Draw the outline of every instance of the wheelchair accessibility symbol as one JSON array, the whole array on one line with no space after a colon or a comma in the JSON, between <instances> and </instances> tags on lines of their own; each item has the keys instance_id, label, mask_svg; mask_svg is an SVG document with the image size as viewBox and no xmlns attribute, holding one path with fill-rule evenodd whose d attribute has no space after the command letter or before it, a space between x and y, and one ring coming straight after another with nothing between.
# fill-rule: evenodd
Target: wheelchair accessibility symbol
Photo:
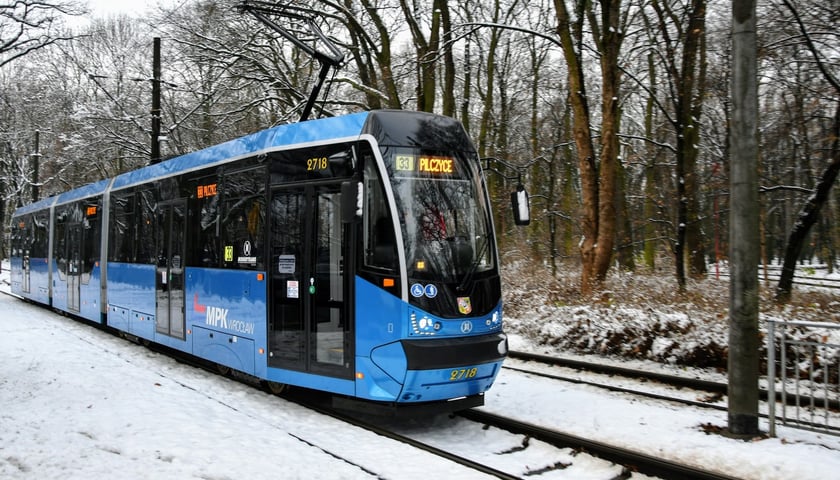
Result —
<instances>
[{"instance_id":1,"label":"wheelchair accessibility symbol","mask_svg":"<svg viewBox=\"0 0 840 480\"><path fill-rule=\"evenodd\" d=\"M414 283L410 288L410 292L413 297L418 298L425 296L430 299L436 297L438 293L438 289L434 284L423 285L419 283Z\"/></svg>"}]
</instances>

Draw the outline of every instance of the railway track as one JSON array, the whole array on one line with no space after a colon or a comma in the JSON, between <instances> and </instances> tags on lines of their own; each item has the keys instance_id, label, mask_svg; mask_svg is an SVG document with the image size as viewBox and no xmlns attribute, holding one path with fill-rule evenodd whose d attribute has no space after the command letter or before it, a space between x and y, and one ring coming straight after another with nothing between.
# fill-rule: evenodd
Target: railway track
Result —
<instances>
[{"instance_id":1,"label":"railway track","mask_svg":"<svg viewBox=\"0 0 840 480\"><path fill-rule=\"evenodd\" d=\"M629 478L634 471L663 478L690 479L708 479L729 478L622 449L513 420L490 414L475 409L465 411L449 419L478 423L472 430L481 432L489 426L506 431L495 435L506 435L523 438L526 446L530 439L538 440L557 449L557 456L569 457L571 463L584 458L581 452L600 459L608 464L615 464L615 468L621 472L618 476L604 478ZM308 408L384 437L397 441L492 477L503 479L514 479L537 475L542 470L531 470L526 459L517 463L508 459L503 469L457 451L456 445L464 442L455 438L454 442L439 446L410 434L402 433L387 424L382 424L370 419L334 410L328 407L329 397L321 392L293 388L279 396ZM186 358L171 349L155 348L154 350L172 357L180 362L204 369L211 373L219 374L212 366ZM462 430L463 425L447 425L436 424L432 428L446 430L455 437ZM566 468L570 465L548 464L542 468L546 471L556 468ZM228 376L243 383L254 383L235 375ZM558 453L565 449L571 449L574 455ZM10 293L2 291L11 297L20 298ZM497 456L508 452L495 452ZM377 475L366 467L373 476ZM227 404L223 398L220 403Z\"/></svg>"},{"instance_id":2,"label":"railway track","mask_svg":"<svg viewBox=\"0 0 840 480\"><path fill-rule=\"evenodd\" d=\"M634 472L657 478L680 480L733 480L733 477L662 459L577 436L567 434L511 418L501 416L476 409L469 409L457 413L452 416L481 424L482 431L490 427L505 431L523 438L523 449L528 447L533 439L562 450L571 450L570 458L576 459L583 455L616 465L621 473L606 478L630 478ZM520 479L533 476L552 470L569 468L573 464L560 462L552 464L550 460L546 466L540 469L532 470L527 464L520 465L517 472L495 468L484 463L453 452L451 448L444 448L432 445L427 441L420 440L409 434L399 433L388 421L362 420L355 415L338 412L326 407L314 407L310 399L301 403L305 408L317 408L319 412L392 439L409 444L414 447L436 455L458 464L500 479ZM435 428L447 428L439 425ZM464 427L452 427L460 430Z\"/></svg>"},{"instance_id":3,"label":"railway track","mask_svg":"<svg viewBox=\"0 0 840 480\"><path fill-rule=\"evenodd\" d=\"M559 448L568 448L586 452L599 458L624 466L624 473L636 471L646 475L676 480L711 480L734 479L733 477L662 459L577 436L567 434L544 428L539 426L475 409L458 412L462 417L540 440Z\"/></svg>"},{"instance_id":4,"label":"railway track","mask_svg":"<svg viewBox=\"0 0 840 480\"><path fill-rule=\"evenodd\" d=\"M564 382L587 385L614 392L635 395L659 401L677 402L684 405L726 411L726 406L713 403L725 397L727 390L727 385L723 383L640 370L623 367L592 363L583 361L522 352L509 351L509 358L527 362L532 362L554 367L559 367L594 373L608 376L612 378L617 377L655 382L660 384L678 389L687 389L691 391L705 392L709 395L703 400L693 400L664 393L660 393L621 386L616 383L588 380L578 377L547 372L505 364L503 368Z\"/></svg>"},{"instance_id":5,"label":"railway track","mask_svg":"<svg viewBox=\"0 0 840 480\"><path fill-rule=\"evenodd\" d=\"M836 290L840 289L840 279L828 277L816 277L812 275L806 275L802 269L796 272L803 272L795 274L793 278L793 284L798 286L824 288L831 290ZM778 283L781 275L781 267L769 267L766 271L760 267L759 278L762 281ZM716 274L720 277L730 278L730 274L728 270L722 270ZM826 267L811 267L812 270L826 270ZM708 275L714 275L713 272Z\"/></svg>"},{"instance_id":6,"label":"railway track","mask_svg":"<svg viewBox=\"0 0 840 480\"><path fill-rule=\"evenodd\" d=\"M510 351L507 357L527 362L534 362L556 367L562 367L612 376L641 379L659 383L677 388L683 388L710 393L710 399L717 399L727 395L727 383L716 382L694 378L671 375L611 365L599 364L577 360L523 352ZM727 410L724 406L714 404L709 401L694 401L667 395L654 393L597 382L588 381L581 379L520 368L508 365L502 367L522 372L574 383L585 384L617 392L637 395L658 400L671 401L692 406L721 410ZM840 409L840 402L836 399L813 399L806 395L800 395L800 402L810 403L812 401L822 404L826 401L830 409ZM759 398L766 403L768 399L768 393L766 389L759 389ZM786 397L787 405L796 406L796 400L791 394ZM778 391L776 395L776 401L782 401L782 392Z\"/></svg>"},{"instance_id":7,"label":"railway track","mask_svg":"<svg viewBox=\"0 0 840 480\"><path fill-rule=\"evenodd\" d=\"M496 478L507 480L514 480L520 477L456 454L449 451L400 433L392 429L360 416L336 410L329 407L329 399L319 392L304 391L297 389L293 389L287 393L280 396L286 399L292 401L303 407L311 409L323 414L390 439L401 442L450 461Z\"/></svg>"}]
</instances>

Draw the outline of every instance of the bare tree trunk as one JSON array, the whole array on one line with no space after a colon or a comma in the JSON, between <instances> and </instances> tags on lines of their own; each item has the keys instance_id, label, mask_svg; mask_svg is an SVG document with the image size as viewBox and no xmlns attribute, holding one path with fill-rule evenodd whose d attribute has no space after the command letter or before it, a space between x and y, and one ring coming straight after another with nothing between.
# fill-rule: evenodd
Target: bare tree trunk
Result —
<instances>
[{"instance_id":1,"label":"bare tree trunk","mask_svg":"<svg viewBox=\"0 0 840 480\"><path fill-rule=\"evenodd\" d=\"M362 5L375 26L378 39L372 39L351 12L346 12L347 26L360 48L350 50L353 55L359 70L360 79L364 82L377 90L381 88L387 95L385 107L398 109L403 107L392 68L391 43L390 34L384 20L379 16L378 9L368 0L362 0ZM373 108L382 108L381 100L372 90L366 93L368 104Z\"/></svg>"},{"instance_id":2,"label":"bare tree trunk","mask_svg":"<svg viewBox=\"0 0 840 480\"><path fill-rule=\"evenodd\" d=\"M6 202L5 198L6 186L2 177L0 177L0 200L0 227L0 251L0 259L7 258L7 253L5 247L5 243L7 236L5 235L6 215Z\"/></svg>"},{"instance_id":3,"label":"bare tree trunk","mask_svg":"<svg viewBox=\"0 0 840 480\"><path fill-rule=\"evenodd\" d=\"M698 181L699 173L697 163L699 153L701 118L705 93L705 83L706 63L705 46L706 30L705 26L706 8L706 0L694 0L691 15L688 24L687 39L683 54L683 75L689 87L685 91L686 109L690 115L685 120L688 127L685 136L686 190L688 201L687 209L686 242L688 249L689 274L696 277L702 277L707 271L705 258L706 240L703 230L703 215L699 199L701 182Z\"/></svg>"},{"instance_id":4,"label":"bare tree trunk","mask_svg":"<svg viewBox=\"0 0 840 480\"><path fill-rule=\"evenodd\" d=\"M495 103L495 88L496 58L497 50L500 34L498 29L492 29L487 54L486 67L486 89L483 101L483 107L480 121L478 139L478 151L480 157L483 158L491 154L488 150L489 138L491 127L491 116ZM495 0L494 5L493 22L498 21L500 14L500 8L499 1Z\"/></svg>"},{"instance_id":5,"label":"bare tree trunk","mask_svg":"<svg viewBox=\"0 0 840 480\"><path fill-rule=\"evenodd\" d=\"M590 124L590 113L586 92L583 66L577 49L580 40L576 43L571 30L572 24L564 0L554 0L558 18L558 30L568 70L569 82L569 99L572 106L573 135L577 151L581 185L582 207L581 227L583 238L580 244L580 250L582 259L581 292L586 295L592 291L594 279L595 251L598 233L598 174ZM575 35L579 38L581 29L578 23ZM578 22L583 22L581 12L577 13Z\"/></svg>"},{"instance_id":6,"label":"bare tree trunk","mask_svg":"<svg viewBox=\"0 0 840 480\"><path fill-rule=\"evenodd\" d=\"M655 270L656 260L656 246L657 242L653 240L658 231L653 220L658 214L657 203L654 199L659 195L659 187L656 181L657 174L656 149L652 142L646 142L646 158L648 162L645 169L645 191L644 202L643 255L645 266L651 271ZM655 96L656 92L656 71L653 51L647 55L649 74L649 93L646 100L644 125L646 138L653 139L654 135L653 129Z\"/></svg>"},{"instance_id":7,"label":"bare tree trunk","mask_svg":"<svg viewBox=\"0 0 840 480\"><path fill-rule=\"evenodd\" d=\"M455 62L452 47L452 27L450 14L448 4L446 0L437 0L436 4L441 13L441 23L443 31L443 46L442 44L444 62L443 77L442 106L442 114L447 116L454 117L456 113L455 90Z\"/></svg>"},{"instance_id":8,"label":"bare tree trunk","mask_svg":"<svg viewBox=\"0 0 840 480\"><path fill-rule=\"evenodd\" d=\"M687 262L693 275L705 274L705 243L702 235L697 164L700 136L699 132L704 90L705 60L704 49L706 0L691 0L690 10L685 17L678 15L668 2L653 1L652 5L658 16L660 27L659 32L665 43L666 58L664 59L673 96L674 116L672 123L676 138L676 174L677 220L675 250L676 276L680 291L685 291ZM679 35L671 37L670 28L676 28ZM678 58L676 53L679 49L682 41L682 55Z\"/></svg>"},{"instance_id":9,"label":"bare tree trunk","mask_svg":"<svg viewBox=\"0 0 840 480\"><path fill-rule=\"evenodd\" d=\"M602 22L600 35L596 35L596 43L601 54L602 98L602 115L601 146L599 172L599 206L597 243L593 268L594 278L599 283L605 278L611 263L616 235L616 201L618 170L620 110L619 105L621 70L618 65L618 58L623 35L619 20L621 11L621 0L602 0L601 5L601 14ZM597 24L590 9L590 20L594 35Z\"/></svg>"}]
</instances>

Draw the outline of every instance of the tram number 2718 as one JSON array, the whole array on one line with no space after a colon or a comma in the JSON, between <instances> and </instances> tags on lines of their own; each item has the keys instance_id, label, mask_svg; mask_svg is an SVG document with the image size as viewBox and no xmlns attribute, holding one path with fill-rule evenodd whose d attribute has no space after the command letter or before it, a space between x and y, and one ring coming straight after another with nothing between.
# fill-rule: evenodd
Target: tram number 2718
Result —
<instances>
[{"instance_id":1,"label":"tram number 2718","mask_svg":"<svg viewBox=\"0 0 840 480\"><path fill-rule=\"evenodd\" d=\"M318 171L325 170L329 167L329 162L327 157L316 157L306 159L307 171Z\"/></svg>"},{"instance_id":2,"label":"tram number 2718","mask_svg":"<svg viewBox=\"0 0 840 480\"><path fill-rule=\"evenodd\" d=\"M460 369L452 370L450 373L449 381L456 381L474 378L477 374L477 367L466 369Z\"/></svg>"}]
</instances>

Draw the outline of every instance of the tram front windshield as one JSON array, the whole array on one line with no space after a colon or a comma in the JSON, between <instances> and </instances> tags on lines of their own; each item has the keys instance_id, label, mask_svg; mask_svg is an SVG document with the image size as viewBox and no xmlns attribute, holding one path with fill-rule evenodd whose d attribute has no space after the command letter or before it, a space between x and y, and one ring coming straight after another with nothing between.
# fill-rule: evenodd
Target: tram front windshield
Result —
<instances>
[{"instance_id":1,"label":"tram front windshield","mask_svg":"<svg viewBox=\"0 0 840 480\"><path fill-rule=\"evenodd\" d=\"M405 246L409 277L417 279L432 279L449 283L465 284L476 274L490 270L495 266L489 212L476 154L459 152L438 152L407 148L391 148L385 157L400 219Z\"/></svg>"}]
</instances>

